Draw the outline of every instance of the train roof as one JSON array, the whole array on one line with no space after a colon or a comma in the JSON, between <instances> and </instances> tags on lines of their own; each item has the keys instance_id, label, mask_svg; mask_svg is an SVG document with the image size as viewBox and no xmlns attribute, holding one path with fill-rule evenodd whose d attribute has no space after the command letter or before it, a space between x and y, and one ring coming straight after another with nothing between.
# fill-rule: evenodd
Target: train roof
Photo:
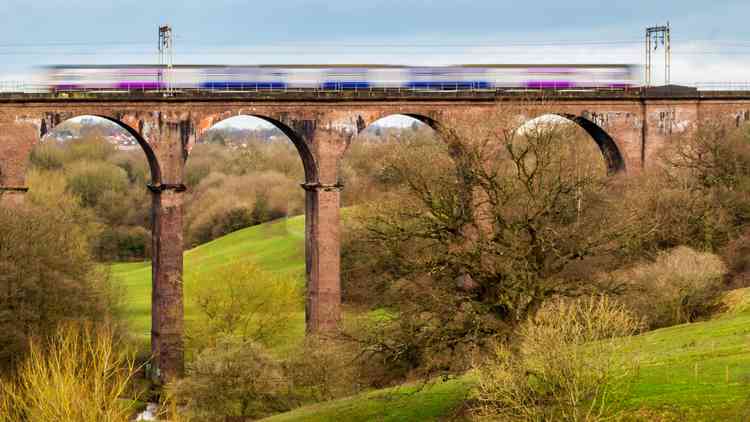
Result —
<instances>
[{"instance_id":1,"label":"train roof","mask_svg":"<svg viewBox=\"0 0 750 422\"><path fill-rule=\"evenodd\" d=\"M214 64L208 65L174 65L173 68L180 69L204 69L235 68L239 69L244 68L279 68L302 69L341 68L411 68L419 69L420 68L558 68L562 67L583 68L611 68L634 67L638 65L630 64L530 64L465 64L432 66L428 65L398 65L376 64L268 64L246 65L218 65ZM87 65L56 65L44 66L44 68L53 69L119 69L126 68L135 69L152 68L156 69L165 67L164 65L150 64L104 65Z\"/></svg>"}]
</instances>

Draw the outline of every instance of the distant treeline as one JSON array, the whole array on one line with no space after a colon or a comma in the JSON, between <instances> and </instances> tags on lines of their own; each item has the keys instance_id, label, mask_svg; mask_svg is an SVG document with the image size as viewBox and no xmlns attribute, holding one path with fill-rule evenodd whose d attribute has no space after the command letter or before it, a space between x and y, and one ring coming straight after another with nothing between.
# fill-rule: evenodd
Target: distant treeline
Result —
<instances>
[{"instance_id":1,"label":"distant treeline","mask_svg":"<svg viewBox=\"0 0 750 422\"><path fill-rule=\"evenodd\" d=\"M89 221L85 222L92 232L94 254L99 261L123 261L148 259L151 252L151 201L146 186L150 181L150 172L143 152L138 148L123 148L120 140L125 132L110 123L94 119L82 120L59 125L32 153L29 181L32 191L44 191L70 195L78 201ZM304 209L304 192L299 185L305 180L302 163L294 146L282 132L275 128L261 128L252 129L229 127L209 130L192 150L186 166L185 180L188 190L185 196L185 247L192 247L240 229L287 216L302 214ZM352 148L342 167L342 181L347 187L343 195L343 203L347 206L364 201L388 181L379 162L388 150L388 143L383 140L404 134L430 133L429 129L415 126L402 129L376 127L366 132Z\"/></svg>"}]
</instances>

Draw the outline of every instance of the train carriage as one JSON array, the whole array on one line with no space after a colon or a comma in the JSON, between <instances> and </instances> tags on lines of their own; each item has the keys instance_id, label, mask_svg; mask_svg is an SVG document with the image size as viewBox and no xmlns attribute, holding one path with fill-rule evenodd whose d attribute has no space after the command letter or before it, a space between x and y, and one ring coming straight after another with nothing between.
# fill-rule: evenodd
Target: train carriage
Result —
<instances>
[{"instance_id":1,"label":"train carriage","mask_svg":"<svg viewBox=\"0 0 750 422\"><path fill-rule=\"evenodd\" d=\"M113 65L105 66L84 65L80 66L52 66L47 69L47 86L52 91L76 91L80 90L97 91L108 91L117 90L121 91L136 90L153 90L164 89L166 85L163 79L163 69L159 66L138 65L134 66Z\"/></svg>"},{"instance_id":2,"label":"train carriage","mask_svg":"<svg viewBox=\"0 0 750 422\"><path fill-rule=\"evenodd\" d=\"M177 65L170 69L155 65L57 66L46 68L46 85L49 90L57 92L84 90L94 92L105 91L162 90L168 87L182 91L197 90L224 91L294 90L364 90L397 88L421 91L464 91L522 89L547 90L596 89L626 89L639 86L638 66L605 64L586 65L528 64L500 65L482 65L430 66L368 65L282 65L226 66Z\"/></svg>"},{"instance_id":3,"label":"train carriage","mask_svg":"<svg viewBox=\"0 0 750 422\"><path fill-rule=\"evenodd\" d=\"M288 73L285 69L276 67L250 66L225 66L223 67L208 67L203 70L203 80L197 84L199 89L232 91L241 90L282 90L288 87L287 81Z\"/></svg>"}]
</instances>

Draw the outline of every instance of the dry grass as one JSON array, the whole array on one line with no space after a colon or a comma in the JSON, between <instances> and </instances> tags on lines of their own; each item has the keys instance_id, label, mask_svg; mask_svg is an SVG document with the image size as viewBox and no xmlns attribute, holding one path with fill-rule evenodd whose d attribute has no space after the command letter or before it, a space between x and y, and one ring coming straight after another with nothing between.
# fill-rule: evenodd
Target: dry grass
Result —
<instances>
[{"instance_id":1,"label":"dry grass","mask_svg":"<svg viewBox=\"0 0 750 422\"><path fill-rule=\"evenodd\" d=\"M134 413L134 397L124 398L129 392L129 385L137 370L132 357L118 350L114 344L112 329L106 326L67 324L60 326L56 336L45 342L33 341L27 358L20 368L16 378L0 383L0 422L16 422L20 421L37 422L109 422L130 421Z\"/></svg>"},{"instance_id":2,"label":"dry grass","mask_svg":"<svg viewBox=\"0 0 750 422\"><path fill-rule=\"evenodd\" d=\"M626 339L633 335L639 327L639 321L622 306L605 297L596 297L573 301L556 301L547 305L520 329L518 351L506 345L498 345L493 359L484 367L480 368L475 411L478 419L517 421L596 421L608 419L616 413L616 407L626 396L637 367L637 362L621 351L628 346Z\"/></svg>"}]
</instances>

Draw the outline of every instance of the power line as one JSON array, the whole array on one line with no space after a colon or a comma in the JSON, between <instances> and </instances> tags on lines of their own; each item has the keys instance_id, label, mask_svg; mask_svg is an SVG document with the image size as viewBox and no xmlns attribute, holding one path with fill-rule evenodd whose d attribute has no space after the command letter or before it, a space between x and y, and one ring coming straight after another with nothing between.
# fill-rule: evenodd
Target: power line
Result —
<instances>
[{"instance_id":1,"label":"power line","mask_svg":"<svg viewBox=\"0 0 750 422\"><path fill-rule=\"evenodd\" d=\"M338 43L334 42L313 42L309 41L295 42L261 42L253 44L268 47L280 48L287 47L327 47L394 48L494 48L525 46L577 46L600 45L620 45L641 44L645 41L643 37L638 39L605 41L601 40L535 41L513 42L469 42L453 43L431 42L386 43L358 42L353 43L349 42ZM141 46L152 45L152 42L140 41L77 41L45 42L0 43L0 48L25 48L110 46ZM705 43L717 45L723 45L750 46L750 40L722 40L675 38L671 42L688 43ZM209 41L186 39L175 37L184 45L229 46L245 46L252 45L235 40L219 41Z\"/></svg>"},{"instance_id":2,"label":"power line","mask_svg":"<svg viewBox=\"0 0 750 422\"><path fill-rule=\"evenodd\" d=\"M636 40L594 41L548 41L526 42L482 43L401 43L342 43L320 42L261 42L260 45L267 47L349 47L374 48L456 48L479 47L504 47L527 46L602 45L633 44L641 43L643 39ZM148 45L152 43L140 42L126 42L120 41L106 42L101 41L97 42L61 42L39 43L0 43L0 48L24 48L70 46L114 46ZM249 45L241 44L236 41L207 41L185 40L176 38L186 45L203 45L226 46Z\"/></svg>"},{"instance_id":3,"label":"power line","mask_svg":"<svg viewBox=\"0 0 750 422\"><path fill-rule=\"evenodd\" d=\"M431 44L421 43L399 44L351 43L332 44L310 43L270 43L252 46L245 44L234 44L243 47L217 50L205 48L215 44L211 42L200 43L204 48L196 48L189 45L180 49L179 53L184 56L200 55L215 56L231 56L250 55L267 56L300 55L365 56L438 55L442 53L453 56L474 56L482 54L510 56L525 56L543 54L547 56L577 54L573 48L563 51L539 51L547 47L582 47L596 45L634 45L642 43L644 39L639 40L593 41L524 42L500 44L496 43L458 44L435 43ZM136 56L153 54L152 50L124 48L115 48L120 47L147 45L152 43L130 42L56 42L48 43L0 44L0 56L92 56L105 55ZM684 40L679 40L672 54L681 55L750 55L750 40ZM632 56L637 52L618 50L602 50L598 53L611 57ZM702 47L710 47L702 50L685 50L686 43L706 43ZM93 51L60 47L87 47L115 47ZM538 49L525 51L507 51L510 47L538 47ZM342 51L341 48L370 48L375 50L365 51ZM724 45L732 48L724 51L715 47ZM474 51L450 51L457 48L471 49ZM15 49L22 46L30 48ZM382 51L385 47L389 51Z\"/></svg>"},{"instance_id":4,"label":"power line","mask_svg":"<svg viewBox=\"0 0 750 422\"><path fill-rule=\"evenodd\" d=\"M746 51L692 51L676 52L674 50L672 54L683 55L750 55L750 50Z\"/></svg>"},{"instance_id":5,"label":"power line","mask_svg":"<svg viewBox=\"0 0 750 422\"><path fill-rule=\"evenodd\" d=\"M313 55L318 54L393 55L416 54L437 54L444 53L454 55L496 54L521 54L525 55L532 54L574 54L577 49L568 49L564 51L547 51L540 49L525 51L517 51L494 47L468 46L472 47L474 51L455 51L437 48L432 48L428 50L410 48L392 49L388 51L379 50L361 51L344 51L340 49L328 49L299 47L279 48L262 47L239 49L197 49L183 48L178 52L182 55L193 55L197 54L214 55L274 55L297 54ZM101 55L106 54L129 55L152 54L151 50L134 50L108 49L93 51L85 50L63 49L37 50L0 50L0 55L9 56L71 55ZM722 51L718 49L685 51L676 50L685 47L677 47L672 54L750 54L750 45L746 46L736 46L730 50ZM635 50L632 52L620 50L602 50L598 52L609 55L628 54L635 54Z\"/></svg>"},{"instance_id":6,"label":"power line","mask_svg":"<svg viewBox=\"0 0 750 422\"><path fill-rule=\"evenodd\" d=\"M543 54L547 56L552 55L559 56L574 55L570 52L554 51L541 53L537 51L495 52L451 52L429 51L372 52L352 51L296 51L292 50L286 51L210 51L181 51L180 56L206 55L223 56L249 56L253 55L272 56L297 55L307 55L352 56L350 55L364 56L368 55L375 56L397 56L420 55L438 55L443 54L447 56L473 56L482 55L523 56ZM130 56L153 55L153 51L142 51L83 52L60 51L48 52L0 52L0 56L99 56L109 54L121 56ZM632 56L639 55L639 52L608 52L606 56Z\"/></svg>"},{"instance_id":7,"label":"power line","mask_svg":"<svg viewBox=\"0 0 750 422\"><path fill-rule=\"evenodd\" d=\"M0 48L10 48L21 47L25 48L44 47L69 46L96 46L103 45L101 46L114 45L150 45L154 43L150 42L134 42L112 41L104 41L92 42L54 42L32 43L0 43Z\"/></svg>"}]
</instances>

